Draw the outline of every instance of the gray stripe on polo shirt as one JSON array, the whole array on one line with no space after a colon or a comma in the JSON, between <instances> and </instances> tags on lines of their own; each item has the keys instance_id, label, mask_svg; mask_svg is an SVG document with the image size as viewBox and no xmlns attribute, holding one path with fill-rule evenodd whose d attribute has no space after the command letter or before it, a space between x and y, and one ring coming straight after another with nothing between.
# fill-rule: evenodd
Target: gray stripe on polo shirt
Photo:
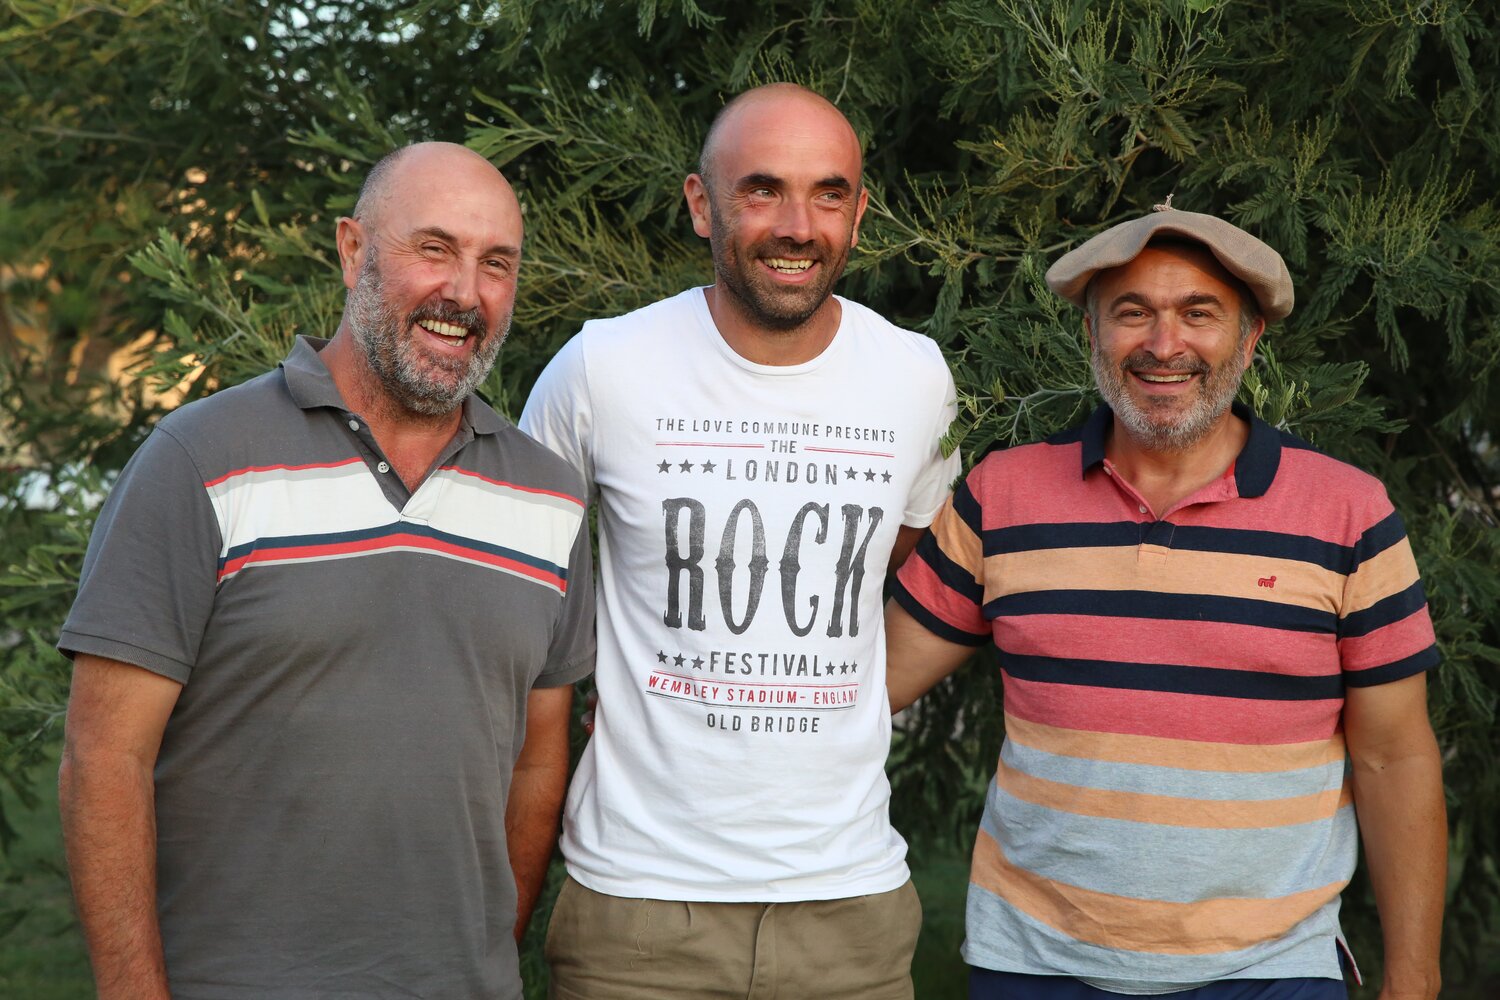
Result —
<instances>
[{"instance_id":1,"label":"gray stripe on polo shirt","mask_svg":"<svg viewBox=\"0 0 1500 1000\"><path fill-rule=\"evenodd\" d=\"M1012 797L992 784L981 827L1001 845L1012 864L1048 879L1092 890L1131 898L1181 902L1224 897L1273 898L1348 880L1354 868L1357 833L1352 805L1316 825L1326 828L1311 838L1306 823L1281 828L1213 829L1176 827L1066 814ZM996 816L1005 816L1007 835L999 835Z\"/></svg>"},{"instance_id":2,"label":"gray stripe on polo shirt","mask_svg":"<svg viewBox=\"0 0 1500 1000\"><path fill-rule=\"evenodd\" d=\"M1283 939L1241 950L1191 955L1152 954L1104 947L1075 940L1025 914L986 889L970 883L966 908L966 935L961 954L968 964L983 968L1043 975L1067 975L1099 981L1113 978L1114 991L1147 994L1171 992L1222 979L1249 978L1342 977L1333 940L1339 933L1337 900L1317 911Z\"/></svg>"}]
</instances>

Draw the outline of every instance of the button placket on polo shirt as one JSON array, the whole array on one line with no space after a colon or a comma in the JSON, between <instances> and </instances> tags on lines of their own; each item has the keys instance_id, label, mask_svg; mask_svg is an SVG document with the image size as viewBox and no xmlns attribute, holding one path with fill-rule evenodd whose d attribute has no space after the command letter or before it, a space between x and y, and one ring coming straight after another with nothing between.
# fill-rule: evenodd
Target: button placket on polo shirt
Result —
<instances>
[{"instance_id":1,"label":"button placket on polo shirt","mask_svg":"<svg viewBox=\"0 0 1500 1000\"><path fill-rule=\"evenodd\" d=\"M1161 518L1145 525L1142 530L1142 542L1138 552L1140 556L1149 553L1156 565L1165 565L1166 558L1173 552L1172 543L1177 524L1172 518L1191 507L1216 503L1238 498L1239 494L1233 478L1233 465L1226 475L1173 505Z\"/></svg>"},{"instance_id":2,"label":"button placket on polo shirt","mask_svg":"<svg viewBox=\"0 0 1500 1000\"><path fill-rule=\"evenodd\" d=\"M356 414L345 412L343 421L351 433L360 449L364 463L372 479L385 498L399 514L411 500L403 483L390 464L384 457L367 424Z\"/></svg>"},{"instance_id":3,"label":"button placket on polo shirt","mask_svg":"<svg viewBox=\"0 0 1500 1000\"><path fill-rule=\"evenodd\" d=\"M437 469L418 486L401 511L401 520L422 524L429 524L438 511L442 496L450 478Z\"/></svg>"},{"instance_id":4,"label":"button placket on polo shirt","mask_svg":"<svg viewBox=\"0 0 1500 1000\"><path fill-rule=\"evenodd\" d=\"M443 497L453 479L453 473L443 473L443 467L449 464L473 442L476 436L466 421L439 455L431 471L412 494L400 513L403 520L424 524L430 523L441 508Z\"/></svg>"},{"instance_id":5,"label":"button placket on polo shirt","mask_svg":"<svg viewBox=\"0 0 1500 1000\"><path fill-rule=\"evenodd\" d=\"M1136 552L1137 568L1160 569L1170 551L1171 538L1176 526L1172 522L1158 519L1144 500L1130 483L1119 474L1106 459L1102 464L1105 473L1110 478L1121 495L1138 516L1139 536Z\"/></svg>"}]
</instances>

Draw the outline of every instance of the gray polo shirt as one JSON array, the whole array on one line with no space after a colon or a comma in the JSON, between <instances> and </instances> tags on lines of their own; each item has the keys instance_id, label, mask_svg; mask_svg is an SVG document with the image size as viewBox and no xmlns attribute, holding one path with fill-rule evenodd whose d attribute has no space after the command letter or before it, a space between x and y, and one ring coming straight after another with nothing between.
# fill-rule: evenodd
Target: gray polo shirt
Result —
<instances>
[{"instance_id":1,"label":"gray polo shirt","mask_svg":"<svg viewBox=\"0 0 1500 1000\"><path fill-rule=\"evenodd\" d=\"M386 462L361 416L347 410L317 352L322 342L300 340L279 369L165 417L127 466L100 513L59 648L128 662L184 683L157 761L158 899L169 977L177 998L447 997L516 999L522 995L512 934L516 891L508 864L503 816L530 688L569 684L591 671L594 652L590 555L578 474L472 397L465 404L461 429L414 494Z\"/></svg>"}]
</instances>

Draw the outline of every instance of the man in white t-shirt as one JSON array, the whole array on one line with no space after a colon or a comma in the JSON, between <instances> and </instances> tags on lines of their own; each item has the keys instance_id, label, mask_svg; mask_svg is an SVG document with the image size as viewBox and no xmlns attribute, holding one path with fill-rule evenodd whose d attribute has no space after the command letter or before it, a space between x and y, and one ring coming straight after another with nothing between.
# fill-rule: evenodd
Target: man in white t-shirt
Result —
<instances>
[{"instance_id":1,"label":"man in white t-shirt","mask_svg":"<svg viewBox=\"0 0 1500 1000\"><path fill-rule=\"evenodd\" d=\"M938 510L959 467L938 445L956 410L952 379L935 343L830 292L856 242L866 202L859 141L845 117L825 99L800 87L777 83L739 95L717 116L684 191L696 232L711 241L716 281L620 317L590 322L551 362L528 401L520 426L581 468L599 508L602 577L599 593L598 714L567 801L562 845L570 876L555 908L547 944L554 997L612 1000L725 997L907 998L921 910L905 863L905 843L889 824L882 584Z\"/></svg>"}]
</instances>

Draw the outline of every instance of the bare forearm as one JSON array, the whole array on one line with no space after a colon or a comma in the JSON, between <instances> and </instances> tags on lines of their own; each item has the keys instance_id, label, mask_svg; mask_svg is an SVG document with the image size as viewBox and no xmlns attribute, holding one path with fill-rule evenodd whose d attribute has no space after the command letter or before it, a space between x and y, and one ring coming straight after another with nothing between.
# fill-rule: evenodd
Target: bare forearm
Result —
<instances>
[{"instance_id":1,"label":"bare forearm","mask_svg":"<svg viewBox=\"0 0 1500 1000\"><path fill-rule=\"evenodd\" d=\"M1381 922L1384 947L1383 1000L1402 998L1425 1000L1436 997L1440 983L1439 950L1446 874L1447 828L1439 753L1434 741L1429 750L1376 766L1355 765L1353 775L1355 800L1365 852Z\"/></svg>"},{"instance_id":2,"label":"bare forearm","mask_svg":"<svg viewBox=\"0 0 1500 1000\"><path fill-rule=\"evenodd\" d=\"M86 940L100 999L155 1000L170 997L156 907L154 795L151 772L135 761L85 756L65 753L59 777L60 810L68 864L78 915Z\"/></svg>"},{"instance_id":3,"label":"bare forearm","mask_svg":"<svg viewBox=\"0 0 1500 1000\"><path fill-rule=\"evenodd\" d=\"M542 766L517 771L514 776L506 813L507 846L517 891L517 911L514 932L517 942L522 939L545 882L547 871L556 842L567 777L567 761L565 757L559 765Z\"/></svg>"},{"instance_id":4,"label":"bare forearm","mask_svg":"<svg viewBox=\"0 0 1500 1000\"><path fill-rule=\"evenodd\" d=\"M916 622L895 600L887 601L885 616L887 651L886 687L891 710L893 714L907 707L955 670L973 654L973 648L941 639Z\"/></svg>"}]
</instances>

